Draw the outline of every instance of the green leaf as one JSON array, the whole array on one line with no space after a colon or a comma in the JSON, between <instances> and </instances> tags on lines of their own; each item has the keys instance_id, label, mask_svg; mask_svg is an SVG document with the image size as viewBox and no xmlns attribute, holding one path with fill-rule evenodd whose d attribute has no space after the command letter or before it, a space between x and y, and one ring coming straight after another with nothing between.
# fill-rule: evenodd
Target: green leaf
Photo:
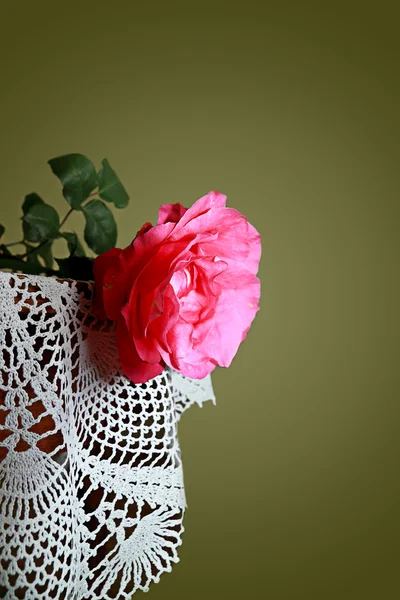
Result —
<instances>
[{"instance_id":1,"label":"green leaf","mask_svg":"<svg viewBox=\"0 0 400 600\"><path fill-rule=\"evenodd\" d=\"M65 232L61 234L66 240L68 244L68 248L71 256L84 257L85 253L84 249L76 233L72 232Z\"/></svg>"},{"instance_id":2,"label":"green leaf","mask_svg":"<svg viewBox=\"0 0 400 600\"><path fill-rule=\"evenodd\" d=\"M23 214L26 215L34 205L39 204L44 204L43 200L36 193L32 193L25 196L24 202L22 206Z\"/></svg>"},{"instance_id":3,"label":"green leaf","mask_svg":"<svg viewBox=\"0 0 400 600\"><path fill-rule=\"evenodd\" d=\"M48 162L53 172L61 181L63 185L63 194L68 203L76 210L81 210L81 205L83 201L87 199L90 194L98 184L97 174L94 165L85 155L74 153L72 154L60 156L50 160Z\"/></svg>"},{"instance_id":4,"label":"green leaf","mask_svg":"<svg viewBox=\"0 0 400 600\"><path fill-rule=\"evenodd\" d=\"M129 196L115 172L111 167L107 159L103 159L102 164L102 168L99 173L99 196L103 199L114 204L118 208L122 208L126 207L129 201Z\"/></svg>"},{"instance_id":5,"label":"green leaf","mask_svg":"<svg viewBox=\"0 0 400 600\"><path fill-rule=\"evenodd\" d=\"M9 250L4 244L0 244L0 254L1 254L6 257L11 257L12 255L12 254Z\"/></svg>"},{"instance_id":6,"label":"green leaf","mask_svg":"<svg viewBox=\"0 0 400 600\"><path fill-rule=\"evenodd\" d=\"M42 266L40 260L39 262L39 257L42 257L44 261L47 268L51 269L53 264L52 246L53 240L49 240L49 241L42 245L44 246L35 247L25 243L26 250L27 252L26 261L32 264L38 265Z\"/></svg>"},{"instance_id":7,"label":"green leaf","mask_svg":"<svg viewBox=\"0 0 400 600\"><path fill-rule=\"evenodd\" d=\"M42 266L39 260L38 252L37 252L35 247L25 243L26 252L28 253L26 257L26 262L33 265L38 266Z\"/></svg>"},{"instance_id":8,"label":"green leaf","mask_svg":"<svg viewBox=\"0 0 400 600\"><path fill-rule=\"evenodd\" d=\"M41 203L35 203L31 205L23 218L23 227L24 237L27 241L35 243L41 242L48 238L51 238L57 236L60 223L59 217L57 211L51 206L43 202Z\"/></svg>"},{"instance_id":9,"label":"green leaf","mask_svg":"<svg viewBox=\"0 0 400 600\"><path fill-rule=\"evenodd\" d=\"M63 278L72 279L80 281L93 281L94 278L93 273L93 259L85 257L70 256L69 258L61 259L55 259L60 269L59 275Z\"/></svg>"},{"instance_id":10,"label":"green leaf","mask_svg":"<svg viewBox=\"0 0 400 600\"><path fill-rule=\"evenodd\" d=\"M4 226L0 224L0 238L4 235L5 231L5 227Z\"/></svg>"},{"instance_id":11,"label":"green leaf","mask_svg":"<svg viewBox=\"0 0 400 600\"><path fill-rule=\"evenodd\" d=\"M14 272L21 272L25 274L39 274L44 273L48 275L54 274L54 271L40 265L39 266L31 263L28 263L20 259L14 258L4 258L0 257L0 269L5 269L10 270Z\"/></svg>"},{"instance_id":12,"label":"green leaf","mask_svg":"<svg viewBox=\"0 0 400 600\"><path fill-rule=\"evenodd\" d=\"M53 264L53 259L52 248L53 240L49 240L48 242L39 248L37 252L39 256L41 256L43 259L47 268L52 268Z\"/></svg>"},{"instance_id":13,"label":"green leaf","mask_svg":"<svg viewBox=\"0 0 400 600\"><path fill-rule=\"evenodd\" d=\"M86 220L86 225L84 233L85 240L89 247L97 254L101 254L114 247L117 239L117 226L112 213L106 205L102 201L95 199L87 204L83 209Z\"/></svg>"}]
</instances>

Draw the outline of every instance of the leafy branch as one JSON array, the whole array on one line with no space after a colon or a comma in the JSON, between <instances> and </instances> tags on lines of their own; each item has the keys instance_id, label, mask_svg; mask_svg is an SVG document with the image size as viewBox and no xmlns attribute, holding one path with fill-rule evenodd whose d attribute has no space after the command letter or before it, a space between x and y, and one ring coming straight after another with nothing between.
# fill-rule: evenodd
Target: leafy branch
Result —
<instances>
[{"instance_id":1,"label":"leafy branch","mask_svg":"<svg viewBox=\"0 0 400 600\"><path fill-rule=\"evenodd\" d=\"M85 280L93 279L92 266L93 259L85 256L85 251L76 232L60 230L74 211L81 212L85 221L84 238L87 245L97 256L116 246L117 234L117 226L112 212L105 202L112 203L117 209L126 207L129 201L129 196L107 159L103 159L101 169L97 172L92 162L84 155L76 153L57 157L48 161L49 167L62 183L62 193L70 207L62 221L55 209L34 192L25 197L22 207L22 225L23 235L22 240L8 243L1 243L6 228L0 224L0 268L30 274L41 274ZM53 241L61 238L66 240L69 254L67 258L53 258ZM14 254L9 250L16 246L24 246L24 253ZM53 269L54 260L57 264L58 270Z\"/></svg>"}]
</instances>

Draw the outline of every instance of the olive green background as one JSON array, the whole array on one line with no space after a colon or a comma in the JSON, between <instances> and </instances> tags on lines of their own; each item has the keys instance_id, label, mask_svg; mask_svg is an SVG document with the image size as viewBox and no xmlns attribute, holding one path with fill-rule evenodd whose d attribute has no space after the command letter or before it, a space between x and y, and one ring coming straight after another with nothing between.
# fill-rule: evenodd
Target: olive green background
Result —
<instances>
[{"instance_id":1,"label":"olive green background","mask_svg":"<svg viewBox=\"0 0 400 600\"><path fill-rule=\"evenodd\" d=\"M145 220L155 221L159 204L178 201L187 206L213 188L228 195L228 204L244 213L263 235L261 310L229 370L218 368L213 377L218 404L189 410L180 425L188 506L180 563L149 592L154 599L387 600L400 597L399 370L399 45L397 3L268 3L262 8L248 2L237 4L149 2L148 6L132 2L10 2L1 4L0 221L8 227L7 242L18 238L20 208L24 194L35 190L64 214L68 208L46 161L62 153L82 152L97 164L106 156L130 192L131 205L117 214L120 246L127 245ZM82 222L77 215L70 223L81 231Z\"/></svg>"}]
</instances>

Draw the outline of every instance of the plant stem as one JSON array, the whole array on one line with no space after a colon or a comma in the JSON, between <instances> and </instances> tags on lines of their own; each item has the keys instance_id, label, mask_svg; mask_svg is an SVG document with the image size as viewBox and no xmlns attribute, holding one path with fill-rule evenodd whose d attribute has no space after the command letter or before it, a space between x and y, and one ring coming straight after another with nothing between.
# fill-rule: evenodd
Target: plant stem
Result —
<instances>
[{"instance_id":1,"label":"plant stem","mask_svg":"<svg viewBox=\"0 0 400 600\"><path fill-rule=\"evenodd\" d=\"M37 246L31 249L27 252L24 254L19 256L20 259L24 259L25 258L32 253L37 251L45 245L49 240L50 239L46 239Z\"/></svg>"},{"instance_id":2,"label":"plant stem","mask_svg":"<svg viewBox=\"0 0 400 600\"><path fill-rule=\"evenodd\" d=\"M95 190L91 192L87 199L87 201L88 201L95 197L99 195L99 191L97 187Z\"/></svg>"},{"instance_id":3,"label":"plant stem","mask_svg":"<svg viewBox=\"0 0 400 600\"><path fill-rule=\"evenodd\" d=\"M59 227L61 228L64 224L70 215L73 211L75 209L71 208L67 213L61 222Z\"/></svg>"},{"instance_id":4,"label":"plant stem","mask_svg":"<svg viewBox=\"0 0 400 600\"><path fill-rule=\"evenodd\" d=\"M50 239L46 239L37 246L33 248L21 256L21 259L25 258L32 253L37 251L46 244L49 240ZM71 208L69 210L63 219L60 223L59 229L63 226L68 218L74 210L75 209Z\"/></svg>"},{"instance_id":5,"label":"plant stem","mask_svg":"<svg viewBox=\"0 0 400 600\"><path fill-rule=\"evenodd\" d=\"M82 207L86 206L91 200L99 196L98 189L97 189L90 193L90 194L87 198L82 204Z\"/></svg>"},{"instance_id":6,"label":"plant stem","mask_svg":"<svg viewBox=\"0 0 400 600\"><path fill-rule=\"evenodd\" d=\"M32 253L35 252L45 245L49 240L50 239L46 239L37 246L33 248L24 254L20 256L21 260L25 258ZM71 207L65 216L60 223L59 229L63 226L68 218L72 213L75 210ZM87 203L87 202L98 195L98 190L96 189L89 195L85 202ZM8 245L12 245L17 244L22 242L17 242Z\"/></svg>"},{"instance_id":7,"label":"plant stem","mask_svg":"<svg viewBox=\"0 0 400 600\"><path fill-rule=\"evenodd\" d=\"M10 243L4 245L4 247L11 247L16 245L20 245L24 244L24 240L20 241L18 241Z\"/></svg>"}]
</instances>

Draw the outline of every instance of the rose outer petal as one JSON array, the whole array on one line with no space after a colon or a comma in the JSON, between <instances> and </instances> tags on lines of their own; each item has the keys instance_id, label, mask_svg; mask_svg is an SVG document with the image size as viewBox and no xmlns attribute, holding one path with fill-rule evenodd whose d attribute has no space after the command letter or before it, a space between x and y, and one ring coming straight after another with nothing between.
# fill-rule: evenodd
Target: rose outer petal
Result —
<instances>
[{"instance_id":1,"label":"rose outer petal","mask_svg":"<svg viewBox=\"0 0 400 600\"><path fill-rule=\"evenodd\" d=\"M131 338L122 315L118 319L116 329L116 342L118 350L120 362L124 373L131 381L137 384L146 382L155 377L163 372L164 368L163 364L160 362L156 364L150 364L142 360L138 354L134 342Z\"/></svg>"},{"instance_id":2,"label":"rose outer petal","mask_svg":"<svg viewBox=\"0 0 400 600\"><path fill-rule=\"evenodd\" d=\"M170 222L177 223L187 210L184 206L179 203L174 204L166 204L161 206L158 213L158 220L157 225L164 224Z\"/></svg>"},{"instance_id":3,"label":"rose outer petal","mask_svg":"<svg viewBox=\"0 0 400 600\"><path fill-rule=\"evenodd\" d=\"M112 320L116 319L123 301L122 297L126 291L123 288L123 282L119 280L120 270L120 262L119 260L122 250L118 248L113 248L95 258L93 265L94 278L96 283L94 291L93 307L92 309L94 314L103 319L108 318Z\"/></svg>"},{"instance_id":4,"label":"rose outer petal","mask_svg":"<svg viewBox=\"0 0 400 600\"><path fill-rule=\"evenodd\" d=\"M207 213L212 209L221 208L226 206L226 196L216 191L212 191L195 202L184 214L176 225L173 232L171 239L177 239L183 235L185 235L191 231L191 226L188 230L188 223ZM203 234L208 230L202 229Z\"/></svg>"}]
</instances>

